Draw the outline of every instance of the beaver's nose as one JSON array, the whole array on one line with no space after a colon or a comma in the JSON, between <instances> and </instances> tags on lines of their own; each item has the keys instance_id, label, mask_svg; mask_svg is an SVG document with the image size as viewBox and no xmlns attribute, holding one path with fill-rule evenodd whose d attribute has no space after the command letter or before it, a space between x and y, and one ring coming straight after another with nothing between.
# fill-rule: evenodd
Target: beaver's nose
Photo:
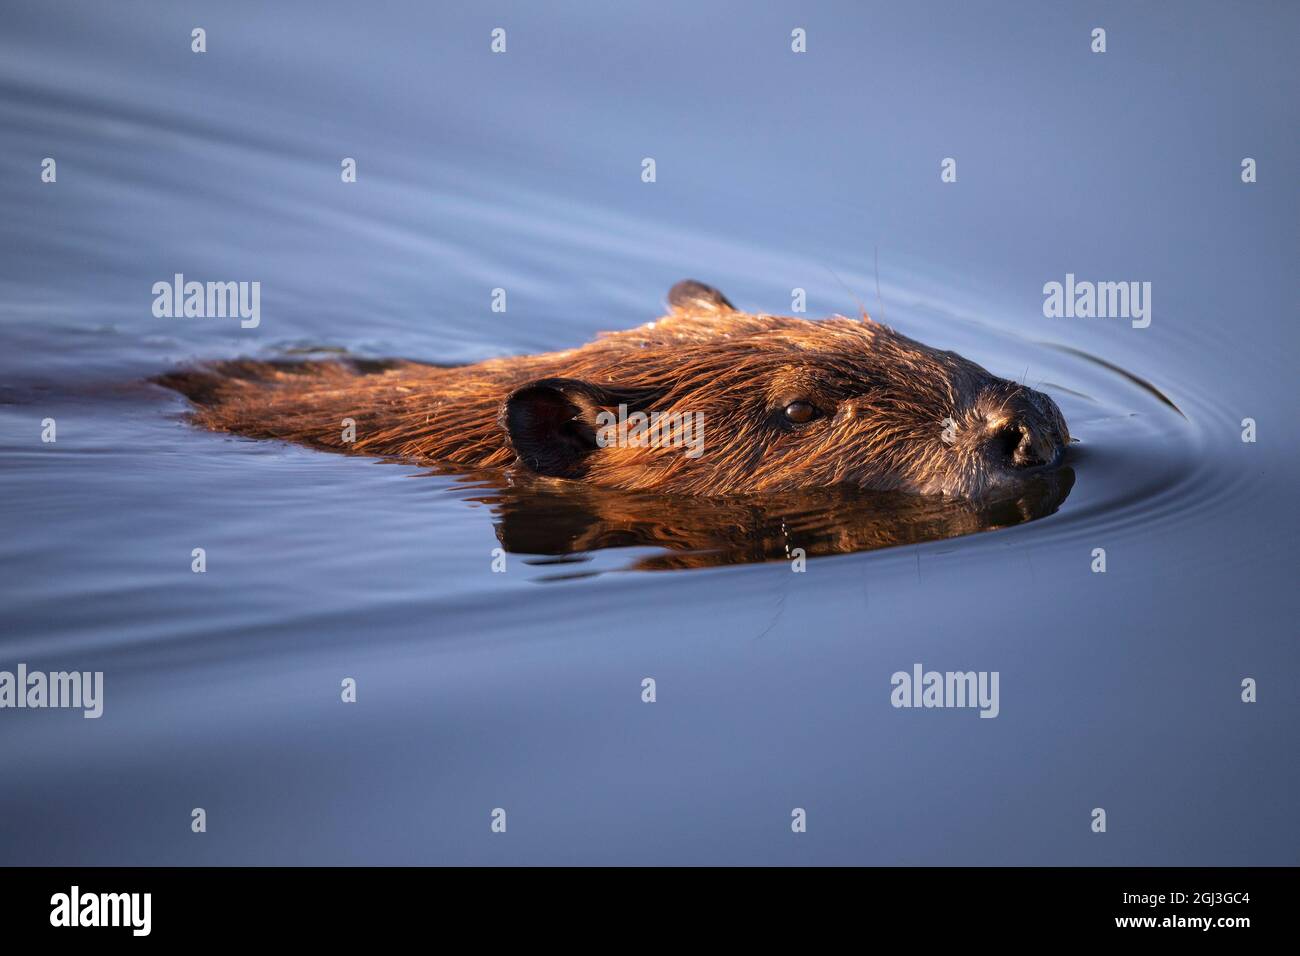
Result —
<instances>
[{"instance_id":1,"label":"beaver's nose","mask_svg":"<svg viewBox=\"0 0 1300 956\"><path fill-rule=\"evenodd\" d=\"M1060 463L1064 453L1064 446L1050 426L1036 423L1027 417L1007 423L1001 428L995 438L998 448L1011 468L1024 469L1055 466Z\"/></svg>"}]
</instances>

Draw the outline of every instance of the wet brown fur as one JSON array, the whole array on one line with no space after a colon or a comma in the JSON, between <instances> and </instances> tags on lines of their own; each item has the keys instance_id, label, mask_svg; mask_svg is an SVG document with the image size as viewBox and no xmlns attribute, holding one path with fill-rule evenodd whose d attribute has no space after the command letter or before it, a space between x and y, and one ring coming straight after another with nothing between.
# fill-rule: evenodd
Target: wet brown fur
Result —
<instances>
[{"instance_id":1,"label":"wet brown fur","mask_svg":"<svg viewBox=\"0 0 1300 956\"><path fill-rule=\"evenodd\" d=\"M673 289L671 314L640 327L604 335L580 348L449 368L409 362L272 362L237 360L172 373L157 380L192 400L196 424L253 438L285 440L327 450L481 469L504 469L514 465L608 487L698 495L781 491L838 484L975 498L1018 484L1028 461L1056 465L1070 435L1050 397L994 375L954 353L929 348L875 322L837 317L821 321L735 311L718 292L686 282ZM520 433L519 414L531 423L537 395L558 397L566 420L571 412L585 442L596 412L625 403L633 410L703 414L704 454L692 459L679 447L587 447L579 454L534 432ZM805 425L791 425L782 410L794 401L813 403L820 416ZM355 420L355 442L344 442L342 421ZM945 418L956 426L944 441Z\"/></svg>"}]
</instances>

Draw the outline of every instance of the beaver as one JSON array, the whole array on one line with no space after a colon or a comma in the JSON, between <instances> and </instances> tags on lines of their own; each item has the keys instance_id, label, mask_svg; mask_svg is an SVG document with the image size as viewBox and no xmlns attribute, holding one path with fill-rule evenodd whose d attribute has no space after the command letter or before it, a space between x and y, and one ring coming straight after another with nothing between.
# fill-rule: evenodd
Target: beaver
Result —
<instances>
[{"instance_id":1,"label":"beaver","mask_svg":"<svg viewBox=\"0 0 1300 956\"><path fill-rule=\"evenodd\" d=\"M1060 466L1070 437L1060 409L1046 394L1001 378L953 352L928 347L866 317L814 320L738 311L716 288L688 279L670 289L668 315L632 329L605 334L578 348L449 367L406 361L228 361L177 371L154 380L189 397L197 425L249 437L285 440L321 449L461 468L520 472L626 490L717 496L839 486L974 499L1017 493L1031 475ZM689 426L703 446L683 441ZM651 418L659 421L658 431L643 426Z\"/></svg>"}]
</instances>

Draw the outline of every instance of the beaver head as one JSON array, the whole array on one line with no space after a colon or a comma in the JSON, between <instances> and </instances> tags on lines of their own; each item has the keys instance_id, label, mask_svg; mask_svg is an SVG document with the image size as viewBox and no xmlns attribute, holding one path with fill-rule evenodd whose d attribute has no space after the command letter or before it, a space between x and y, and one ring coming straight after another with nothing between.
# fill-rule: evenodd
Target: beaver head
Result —
<instances>
[{"instance_id":1,"label":"beaver head","mask_svg":"<svg viewBox=\"0 0 1300 956\"><path fill-rule=\"evenodd\" d=\"M838 317L820 321L739 312L716 290L688 280L670 291L671 314L658 322L607 336L583 348L556 355L552 375L517 386L502 404L499 421L521 465L534 472L616 487L709 495L775 491L841 485L978 499L1017 493L1031 475L1060 465L1070 438L1060 410L1048 395L996 376L957 354L928 347L875 322Z\"/></svg>"}]
</instances>

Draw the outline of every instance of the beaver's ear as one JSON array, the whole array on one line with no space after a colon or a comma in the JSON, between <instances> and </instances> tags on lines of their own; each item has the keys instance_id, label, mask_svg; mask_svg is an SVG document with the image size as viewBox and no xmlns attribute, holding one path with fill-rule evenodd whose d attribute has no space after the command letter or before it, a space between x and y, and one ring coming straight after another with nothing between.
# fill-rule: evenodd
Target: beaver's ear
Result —
<instances>
[{"instance_id":1,"label":"beaver's ear","mask_svg":"<svg viewBox=\"0 0 1300 956\"><path fill-rule=\"evenodd\" d=\"M539 474L555 477L576 478L585 473L585 460L596 448L596 417L603 404L617 404L618 397L609 391L576 379L550 378L531 382L516 389L502 403L498 419L521 463Z\"/></svg>"},{"instance_id":2,"label":"beaver's ear","mask_svg":"<svg viewBox=\"0 0 1300 956\"><path fill-rule=\"evenodd\" d=\"M597 448L597 429L599 413L624 406L633 412L645 409L662 396L663 390L654 388L598 386L578 379L556 377L537 380L516 388L501 404L498 420L520 462L535 472L552 477L579 478L586 472L589 457Z\"/></svg>"},{"instance_id":3,"label":"beaver's ear","mask_svg":"<svg viewBox=\"0 0 1300 956\"><path fill-rule=\"evenodd\" d=\"M732 312L736 309L718 289L688 278L675 284L668 293L668 304L673 311Z\"/></svg>"}]
</instances>

